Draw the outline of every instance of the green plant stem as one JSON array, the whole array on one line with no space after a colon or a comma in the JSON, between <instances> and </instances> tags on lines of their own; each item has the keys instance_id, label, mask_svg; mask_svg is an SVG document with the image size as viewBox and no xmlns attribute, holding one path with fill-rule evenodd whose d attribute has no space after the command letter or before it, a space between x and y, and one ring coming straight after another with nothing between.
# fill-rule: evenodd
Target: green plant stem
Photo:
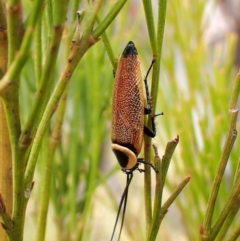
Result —
<instances>
[{"instance_id":1,"label":"green plant stem","mask_svg":"<svg viewBox=\"0 0 240 241\"><path fill-rule=\"evenodd\" d=\"M36 82L37 88L39 88L41 76L42 74L42 41L41 37L42 33L42 24L40 20L37 24L35 33L34 34L34 39L35 51L34 58L35 68L35 72Z\"/></svg>"},{"instance_id":2,"label":"green plant stem","mask_svg":"<svg viewBox=\"0 0 240 241\"><path fill-rule=\"evenodd\" d=\"M223 235L224 237L230 225L233 220L233 218L236 214L236 213L239 209L239 200L238 196L240 195L240 182L239 184L233 191L226 203L221 214L216 223L213 227L211 231L211 233L209 237L209 240L214 240L219 241L223 240ZM225 225L226 224L224 229L222 229L221 235L219 235L216 239L216 237L221 229L225 221ZM228 222L226 222L226 218L228 217L230 218ZM225 230L225 234L224 232Z\"/></svg>"},{"instance_id":3,"label":"green plant stem","mask_svg":"<svg viewBox=\"0 0 240 241\"><path fill-rule=\"evenodd\" d=\"M162 217L164 217L164 216L168 210L170 206L180 193L190 180L191 178L190 176L186 176L183 180L177 187L162 207L161 211L162 213Z\"/></svg>"},{"instance_id":4,"label":"green plant stem","mask_svg":"<svg viewBox=\"0 0 240 241\"><path fill-rule=\"evenodd\" d=\"M83 56L89 47L91 47L97 40L91 39L91 32L97 13L102 2L103 1L95 1L93 5L90 5L88 11L86 11L84 20L85 20L86 25L84 29L82 34L82 38L80 40L80 33L77 31L72 42L71 49L68 60L58 82L48 103L38 128L32 147L29 158L28 164L26 169L25 178L25 188L29 188L31 184L38 154L42 139L51 118L58 104L59 100L63 93L72 75L72 74L76 67L79 61Z\"/></svg>"},{"instance_id":5,"label":"green plant stem","mask_svg":"<svg viewBox=\"0 0 240 241\"><path fill-rule=\"evenodd\" d=\"M67 87L61 98L56 118L56 122L55 124L49 140L49 144L47 150L47 156L46 154L47 159L45 167L45 170L42 181L42 190L40 203L39 210L37 228L37 232L36 241L44 241L45 239L45 233L47 220L48 206L49 206L50 188L51 178L53 157L56 147L59 142L61 138L61 128L65 111L66 105L66 100L68 88Z\"/></svg>"},{"instance_id":6,"label":"green plant stem","mask_svg":"<svg viewBox=\"0 0 240 241\"><path fill-rule=\"evenodd\" d=\"M240 158L238 161L237 169L236 170L238 171L235 172L234 183L233 188L239 184L240 180Z\"/></svg>"},{"instance_id":7,"label":"green plant stem","mask_svg":"<svg viewBox=\"0 0 240 241\"><path fill-rule=\"evenodd\" d=\"M18 149L18 138L20 134L20 127L19 106L18 97L19 85L13 85L5 91L3 97L4 108L6 115L7 122L11 147L12 161L13 195L13 208L12 219L14 224L14 228L8 233L10 240L15 240L17 236L21 239L23 235L24 215L21 215L21 210L20 206L22 206L24 202L23 187L23 178L25 165L24 164L22 152ZM10 190L12 188L9 186Z\"/></svg>"},{"instance_id":8,"label":"green plant stem","mask_svg":"<svg viewBox=\"0 0 240 241\"><path fill-rule=\"evenodd\" d=\"M156 49L156 52L153 52L153 58L156 59L156 62L153 67L153 78L151 92L152 99L153 113L155 113L157 98L158 88L159 84L160 70L160 64L162 52L163 39L164 33L165 24L166 12L167 4L167 0L159 0L158 7L158 17L157 32L157 36L156 47L153 49Z\"/></svg>"},{"instance_id":9,"label":"green plant stem","mask_svg":"<svg viewBox=\"0 0 240 241\"><path fill-rule=\"evenodd\" d=\"M240 236L240 223L233 231L229 238L226 239L226 241L234 241L238 240L238 239Z\"/></svg>"},{"instance_id":10,"label":"green plant stem","mask_svg":"<svg viewBox=\"0 0 240 241\"><path fill-rule=\"evenodd\" d=\"M95 39L100 37L102 34L107 28L110 24L115 18L124 5L127 1L128 0L118 0L114 5L111 10L110 10L106 16L96 28L93 32L93 36Z\"/></svg>"},{"instance_id":11,"label":"green plant stem","mask_svg":"<svg viewBox=\"0 0 240 241\"><path fill-rule=\"evenodd\" d=\"M174 151L177 145L179 140L177 136L173 141L169 142L168 143L163 157L161 163L161 165L157 164L161 169L158 168L159 171L156 176L156 180L155 197L153 213L153 218L150 231L149 232L148 240L155 240L157 234L159 230L161 222L161 218L165 217L161 214L163 213L162 208L162 197L165 180L168 168ZM155 159L158 159L155 151Z\"/></svg>"},{"instance_id":12,"label":"green plant stem","mask_svg":"<svg viewBox=\"0 0 240 241\"><path fill-rule=\"evenodd\" d=\"M47 16L47 23L49 31L49 35L50 37L52 33L51 31L53 27L54 23L53 16L53 7L52 0L48 0L46 1L47 5L47 8L46 6L47 12L46 10ZM63 7L66 8L67 8L68 4L69 1L64 1L64 4L59 2L55 2L54 5L56 11L58 8L60 11L55 12L55 19L59 19L61 21L59 21L62 25L61 19L63 16L60 15L59 15L61 12L61 10L63 15L64 13L65 15L66 9L62 9L59 5L65 6ZM57 9L55 4L57 4L58 5Z\"/></svg>"},{"instance_id":13,"label":"green plant stem","mask_svg":"<svg viewBox=\"0 0 240 241\"><path fill-rule=\"evenodd\" d=\"M117 62L114 55L111 45L106 33L104 32L103 32L101 37L106 51L113 67L114 71L116 71L117 67ZM98 22L100 21L98 18Z\"/></svg>"},{"instance_id":14,"label":"green plant stem","mask_svg":"<svg viewBox=\"0 0 240 241\"><path fill-rule=\"evenodd\" d=\"M145 18L147 23L149 37L151 44L152 52L155 53L156 51L156 36L154 22L152 6L152 1L146 0L141 1L143 2L144 10L145 14Z\"/></svg>"},{"instance_id":15,"label":"green plant stem","mask_svg":"<svg viewBox=\"0 0 240 241\"><path fill-rule=\"evenodd\" d=\"M48 50L47 57L46 61L44 65L43 71L41 76L40 85L37 91L35 100L32 108L19 139L19 143L21 147L29 147L30 140L33 138L42 116L46 106L49 99L50 91L51 93L53 83L52 78L54 72L54 68L58 54L59 48L64 27L66 12L68 1L64 1L65 5L61 2L55 3L55 11L56 17L53 28L51 32L53 32L51 41Z\"/></svg>"},{"instance_id":16,"label":"green plant stem","mask_svg":"<svg viewBox=\"0 0 240 241\"><path fill-rule=\"evenodd\" d=\"M231 207L231 209L227 215L227 216L222 226L222 227L217 235L216 239L215 240L215 241L219 240L218 241L224 240L225 235L226 235L229 228L237 214L239 210L240 206L239 205L239 197L236 197L236 201L234 201L234 203Z\"/></svg>"},{"instance_id":17,"label":"green plant stem","mask_svg":"<svg viewBox=\"0 0 240 241\"><path fill-rule=\"evenodd\" d=\"M162 177L162 162L156 151L155 152L155 156L154 160L155 168L156 168L158 172L156 175L156 181L155 194L154 205L153 214L154 212L152 224L149 231L147 238L147 240L150 240L150 237L152 232L153 226L155 222L154 221L156 218L156 216L159 212L160 214L162 203L162 192L163 188Z\"/></svg>"},{"instance_id":18,"label":"green plant stem","mask_svg":"<svg viewBox=\"0 0 240 241\"><path fill-rule=\"evenodd\" d=\"M240 73L238 73L236 79L234 83L234 85L232 93L229 104L229 110L231 110L237 107L237 101L239 96L240 90Z\"/></svg>"},{"instance_id":19,"label":"green plant stem","mask_svg":"<svg viewBox=\"0 0 240 241\"><path fill-rule=\"evenodd\" d=\"M177 136L175 139L170 142L167 143L167 145L164 156L162 158L162 180L164 186L165 182L169 166L171 159L177 145L178 145L179 141L179 137Z\"/></svg>"},{"instance_id":20,"label":"green plant stem","mask_svg":"<svg viewBox=\"0 0 240 241\"><path fill-rule=\"evenodd\" d=\"M8 1L7 14L7 23L8 29L7 27L8 35L8 42L9 46L8 57L8 66L10 66L16 57L16 54L19 49L22 40L23 30L22 8L21 1L19 0L10 0Z\"/></svg>"},{"instance_id":21,"label":"green plant stem","mask_svg":"<svg viewBox=\"0 0 240 241\"><path fill-rule=\"evenodd\" d=\"M152 221L152 211L151 184L151 171L149 165L144 165L144 193L145 207L146 225L146 229L147 237L150 230ZM151 159L151 138L145 136L144 141L144 159L148 161L152 160Z\"/></svg>"},{"instance_id":22,"label":"green plant stem","mask_svg":"<svg viewBox=\"0 0 240 241\"><path fill-rule=\"evenodd\" d=\"M11 145L9 137L9 132L6 117L6 113L4 109L4 105L2 100L0 97L0 217L2 220L2 227L0 227L0 241L7 241L7 236L5 231L6 230L11 230L13 227L12 219L11 219L13 204L12 200L13 196L13 187L11 170L12 170ZM0 1L0 80L7 71L8 57L8 49L7 26L5 14L5 9L2 1ZM3 228L5 226L5 230Z\"/></svg>"},{"instance_id":23,"label":"green plant stem","mask_svg":"<svg viewBox=\"0 0 240 241\"><path fill-rule=\"evenodd\" d=\"M41 13L42 12L38 10L41 9L42 0L37 0L33 2L34 5L32 10L25 33L21 46L20 50L17 57L11 65L6 74L0 83L0 94L1 96L5 90L10 86L14 84L17 85L19 81L18 77L20 74L23 67L25 63L28 58L29 52L29 46L31 45L31 41L33 34L33 30Z\"/></svg>"},{"instance_id":24,"label":"green plant stem","mask_svg":"<svg viewBox=\"0 0 240 241\"><path fill-rule=\"evenodd\" d=\"M9 229L9 224L5 223L10 240L13 240L16 232L21 237L21 229L23 224L20 223L22 220L21 218L16 221L16 218L19 214L17 207L17 198L20 194L19 202L21 203L23 199L21 193L22 184L20 180L23 175L23 169L24 167L21 161L21 155L18 149L18 139L20 132L19 104L18 99L18 95L19 89L18 84L14 86L10 86L10 88L2 95L3 99L4 109L4 115L6 115L8 133L10 140L11 148L4 147L4 151L8 151L12 158L8 159L5 159L4 162L12 162L8 167L8 175L4 175L5 179L4 182L9 179L11 179L7 182L9 195L6 198L4 195L5 203L7 200L8 215L13 215L12 220L13 226ZM9 50L7 59L6 53L1 52L1 56L5 62L4 66L8 62L9 66L11 64L15 56L16 52L19 48L21 41L22 21L21 10L21 6L19 1L10 1L8 10L7 14L8 28L7 27L8 35L8 39L9 43L5 43L1 41L1 47L4 47ZM1 63L1 70L6 72L7 68L3 68ZM3 83L1 79L0 84ZM12 176L10 174L12 170ZM11 180L13 175L13 181ZM20 227L16 226L20 224ZM5 164L5 169L7 166ZM9 205L11 206L9 210ZM14 10L15 7L16 13ZM4 134L3 132L0 134ZM2 7L2 1L1 4Z\"/></svg>"},{"instance_id":25,"label":"green plant stem","mask_svg":"<svg viewBox=\"0 0 240 241\"><path fill-rule=\"evenodd\" d=\"M80 0L73 0L72 3L72 12L71 13L72 19L73 17L75 22L75 18L72 16L75 16L77 11L78 11L79 6L80 4Z\"/></svg>"},{"instance_id":26,"label":"green plant stem","mask_svg":"<svg viewBox=\"0 0 240 241\"><path fill-rule=\"evenodd\" d=\"M158 20L157 39L156 44L153 49L157 51L153 53L153 57L156 61L153 67L152 82L151 94L152 100L152 113L155 113L156 107L157 96L159 80L160 72L160 62L162 49L162 45L164 32L165 21L167 1L165 0L159 0L158 16ZM151 195L151 175L149 166L145 165L144 186L145 207L146 223L146 229L148 235L152 221ZM151 160L150 157L151 138L145 136L144 141L144 157L147 161ZM150 117L146 126L150 127L151 123ZM149 33L151 33L150 38L153 37L152 30L149 29ZM150 40L152 45L156 40ZM148 12L152 12L148 8ZM152 26L149 25L149 27L154 27ZM150 5L147 6L150 7Z\"/></svg>"},{"instance_id":27,"label":"green plant stem","mask_svg":"<svg viewBox=\"0 0 240 241\"><path fill-rule=\"evenodd\" d=\"M211 230L212 219L214 211L216 201L218 193L222 179L228 159L237 135L235 128L236 128L236 123L238 111L235 109L231 110L230 111L230 124L226 140L224 145L222 154L218 168L216 174L213 184L208 203L207 205L206 214L203 227L204 229L204 233L202 236L202 240L208 240Z\"/></svg>"},{"instance_id":28,"label":"green plant stem","mask_svg":"<svg viewBox=\"0 0 240 241\"><path fill-rule=\"evenodd\" d=\"M178 196L181 192L185 186L186 186L190 179L190 176L188 176L184 178L184 179L178 186L167 200L163 206L162 206L160 214L153 222L154 226L153 224L152 232L151 232L148 240L151 241L157 240L156 239L160 225L170 206Z\"/></svg>"}]
</instances>

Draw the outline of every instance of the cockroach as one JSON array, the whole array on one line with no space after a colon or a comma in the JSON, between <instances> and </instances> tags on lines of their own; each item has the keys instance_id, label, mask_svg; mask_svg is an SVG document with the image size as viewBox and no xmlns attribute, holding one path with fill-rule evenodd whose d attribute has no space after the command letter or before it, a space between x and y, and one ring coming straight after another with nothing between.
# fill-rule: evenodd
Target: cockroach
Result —
<instances>
[{"instance_id":1,"label":"cockroach","mask_svg":"<svg viewBox=\"0 0 240 241\"><path fill-rule=\"evenodd\" d=\"M144 134L145 134L153 138L156 134L154 119L157 115L152 115L150 96L147 83L147 77L154 63L154 59L144 79L146 94L146 108L145 105L143 90L143 86L140 67L140 61L138 57L138 53L134 44L131 40L125 48L120 58L115 76L112 105L112 116L111 131L112 149L122 169L127 175L127 182L120 202L116 220L111 239L113 240L114 235L118 220L122 205L123 205L123 214L118 241L120 238L121 232L123 225L129 186L133 177L133 171L136 170L142 172L145 171L139 168L140 163L148 164L156 171L154 166L149 162L146 161L142 158L137 158L141 150L143 141ZM147 113L150 116L152 125L152 130L148 129L144 124L144 117Z\"/></svg>"}]
</instances>

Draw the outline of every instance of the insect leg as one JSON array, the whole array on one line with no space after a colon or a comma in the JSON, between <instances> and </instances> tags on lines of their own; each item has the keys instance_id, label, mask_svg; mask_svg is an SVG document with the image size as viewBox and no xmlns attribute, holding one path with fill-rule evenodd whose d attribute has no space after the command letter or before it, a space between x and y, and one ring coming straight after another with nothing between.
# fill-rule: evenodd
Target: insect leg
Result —
<instances>
[{"instance_id":1,"label":"insect leg","mask_svg":"<svg viewBox=\"0 0 240 241\"><path fill-rule=\"evenodd\" d=\"M158 172L154 165L151 163L147 161L146 162L143 158L139 158L138 157L137 162L140 163L146 164L152 167L157 174ZM145 170L140 169L140 173L141 172Z\"/></svg>"},{"instance_id":2,"label":"insect leg","mask_svg":"<svg viewBox=\"0 0 240 241\"><path fill-rule=\"evenodd\" d=\"M152 62L150 66L144 79L145 88L146 92L147 105L148 106L144 108L144 113L146 114L150 114L151 112L151 100L148 86L147 82L147 78L151 69L152 69L153 63L154 65L155 60L152 60Z\"/></svg>"},{"instance_id":3,"label":"insect leg","mask_svg":"<svg viewBox=\"0 0 240 241\"><path fill-rule=\"evenodd\" d=\"M144 114L148 114L150 116L152 125L152 132L148 127L144 126L144 133L148 136L154 138L156 135L156 130L155 125L154 118L159 115L163 115L163 113L157 114L158 115L153 115L151 114L152 110L151 101L149 90L147 82L147 78L152 67L155 61L156 60L152 60L152 62L148 70L145 78L144 79L145 87L146 91L147 107L144 108Z\"/></svg>"}]
</instances>

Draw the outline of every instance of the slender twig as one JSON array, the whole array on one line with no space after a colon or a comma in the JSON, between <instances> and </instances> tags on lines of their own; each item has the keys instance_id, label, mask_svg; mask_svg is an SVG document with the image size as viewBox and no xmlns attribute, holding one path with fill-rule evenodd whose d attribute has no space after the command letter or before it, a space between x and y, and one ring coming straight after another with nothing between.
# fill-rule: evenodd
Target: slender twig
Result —
<instances>
[{"instance_id":1,"label":"slender twig","mask_svg":"<svg viewBox=\"0 0 240 241\"><path fill-rule=\"evenodd\" d=\"M160 225L164 216L167 211L162 206L162 198L164 185L167 172L173 153L177 145L179 140L178 137L173 140L174 141L168 142L165 152L164 156L162 158L161 164L158 164L158 159L160 162L155 150L155 161L158 166L161 167L161 171L158 167L158 172L156 175L156 180L155 197L153 213L153 217L151 225L151 228L148 235L148 239L146 239L150 241L150 240L154 241L156 237L160 227ZM173 201L177 196L176 191L171 195L172 196L168 199ZM180 183L179 187L183 188ZM168 202L167 201L164 205L166 206ZM178 189L176 189L180 192L182 190ZM171 204L169 200L169 205Z\"/></svg>"},{"instance_id":2,"label":"slender twig","mask_svg":"<svg viewBox=\"0 0 240 241\"><path fill-rule=\"evenodd\" d=\"M227 137L224 145L222 154L221 158L216 174L211 192L207 206L206 213L206 214L203 227L204 227L204 235L202 236L203 240L207 240L208 236L210 235L211 229L212 219L214 211L215 205L217 199L218 193L222 179L228 159L234 143L236 139L237 135L237 133L235 129L238 111L235 109L231 110L230 111L230 124Z\"/></svg>"},{"instance_id":3,"label":"slender twig","mask_svg":"<svg viewBox=\"0 0 240 241\"><path fill-rule=\"evenodd\" d=\"M229 238L226 239L226 241L234 241L238 240L238 239L240 236L240 224L237 225L237 226L233 231Z\"/></svg>"},{"instance_id":4,"label":"slender twig","mask_svg":"<svg viewBox=\"0 0 240 241\"><path fill-rule=\"evenodd\" d=\"M153 57L156 61L153 67L152 80L151 95L152 109L152 113L155 113L156 107L158 88L160 72L160 64L162 49L165 21L167 0L159 0L158 6L159 6L158 10L157 33L157 40L153 39L150 40L151 44L156 44L152 47L153 53ZM151 177L150 168L145 165L144 186L145 207L146 223L146 228L148 234L149 233L152 220L151 194ZM151 138L145 136L144 143L144 157L146 160L150 160L150 156ZM154 36L154 29L149 29L150 38ZM150 20L148 26L150 28L154 28L154 23L151 24L152 20ZM147 126L149 127L151 124L151 118L148 118ZM147 5L147 11L151 14L152 10L148 8L150 4Z\"/></svg>"},{"instance_id":5,"label":"slender twig","mask_svg":"<svg viewBox=\"0 0 240 241\"><path fill-rule=\"evenodd\" d=\"M231 97L229 104L229 110L236 108L237 104L238 96L239 98L240 88L240 73L238 73L236 79L234 83L234 85Z\"/></svg>"},{"instance_id":6,"label":"slender twig","mask_svg":"<svg viewBox=\"0 0 240 241\"><path fill-rule=\"evenodd\" d=\"M149 37L151 45L152 51L154 54L156 51L156 34L154 22L153 13L152 1L144 0L143 1L144 10L145 14L145 18L147 23Z\"/></svg>"},{"instance_id":7,"label":"slender twig","mask_svg":"<svg viewBox=\"0 0 240 241\"><path fill-rule=\"evenodd\" d=\"M89 40L94 22L95 19L100 6L102 4L102 0L98 0L100 1L95 1L93 5L91 5L91 11L86 11L84 19L86 23L86 25L82 33L82 35L77 31L72 42L71 50L69 56L68 60L58 82L48 103L45 110L39 126L32 147L25 175L25 186L26 188L31 185L31 181L33 177L34 171L39 150L44 134L51 118L58 104L59 100L63 93L78 63L85 53L89 47L93 45L97 40L91 39Z\"/></svg>"},{"instance_id":8,"label":"slender twig","mask_svg":"<svg viewBox=\"0 0 240 241\"><path fill-rule=\"evenodd\" d=\"M29 48L31 41L34 32L32 31L36 25L38 19L39 19L41 13L42 12L38 10L41 8L42 1L41 0L37 0L33 2L33 8L31 12L25 33L18 56L15 60L11 65L7 73L4 77L0 83L0 94L2 95L5 90L10 86L15 83L19 81L18 76L19 76L24 65L28 58L29 52Z\"/></svg>"},{"instance_id":9,"label":"slender twig","mask_svg":"<svg viewBox=\"0 0 240 241\"><path fill-rule=\"evenodd\" d=\"M22 8L21 1L19 0L12 0L8 2L7 13L7 29L8 35L7 33L8 39L8 46L9 44L8 53L8 66L10 66L13 62L15 60L17 51L18 51L22 41L23 29L23 23Z\"/></svg>"},{"instance_id":10,"label":"slender twig","mask_svg":"<svg viewBox=\"0 0 240 241\"><path fill-rule=\"evenodd\" d=\"M68 88L67 87L61 98L61 99L57 113L56 118L56 122L54 126L49 140L47 140L48 145L47 146L47 153L46 158L45 171L42 180L42 192L40 198L40 203L38 217L37 230L36 241L44 241L45 239L45 235L47 219L48 205L49 207L50 190L51 176L52 170L53 157L57 144L59 143L61 136L61 128L65 111L66 105L66 98L68 90Z\"/></svg>"},{"instance_id":11,"label":"slender twig","mask_svg":"<svg viewBox=\"0 0 240 241\"><path fill-rule=\"evenodd\" d=\"M93 32L93 37L95 38L99 38L106 29L114 19L122 8L127 1L128 0L118 0L114 5L111 10L110 10L106 16L96 28Z\"/></svg>"},{"instance_id":12,"label":"slender twig","mask_svg":"<svg viewBox=\"0 0 240 241\"><path fill-rule=\"evenodd\" d=\"M226 203L215 225L212 227L210 237L209 235L209 240L215 240L215 238L218 234L221 229L223 224L226 220L227 217L231 214L232 219L229 221L233 221L233 214L235 217L235 215L239 208L239 200L238 196L240 195L240 182L239 184L233 191ZM217 238L216 241L218 241L222 240L222 238ZM229 213L234 209L236 209L234 213ZM228 222L228 227L230 226L231 222ZM226 228L225 226L225 229L227 232Z\"/></svg>"},{"instance_id":13,"label":"slender twig","mask_svg":"<svg viewBox=\"0 0 240 241\"><path fill-rule=\"evenodd\" d=\"M66 11L68 5L68 1L64 1L65 5L63 3L59 2L55 4L55 12L56 16L54 24L52 31L53 32L51 41L48 49L47 58L43 70L40 81L40 85L37 91L35 100L33 106L26 122L23 129L22 133L20 137L19 143L21 147L29 147L29 142L34 136L34 134L43 114L44 110L49 99L50 92L51 92L54 81L51 80L54 72L54 68L58 54L61 39L65 21Z\"/></svg>"}]
</instances>

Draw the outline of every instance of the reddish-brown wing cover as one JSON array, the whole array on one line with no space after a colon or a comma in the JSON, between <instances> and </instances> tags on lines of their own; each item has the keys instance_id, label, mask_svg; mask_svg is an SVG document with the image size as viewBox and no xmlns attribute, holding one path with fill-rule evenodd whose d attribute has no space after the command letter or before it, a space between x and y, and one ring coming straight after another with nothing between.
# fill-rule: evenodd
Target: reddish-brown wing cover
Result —
<instances>
[{"instance_id":1,"label":"reddish-brown wing cover","mask_svg":"<svg viewBox=\"0 0 240 241\"><path fill-rule=\"evenodd\" d=\"M115 77L113 98L112 109L112 132L111 134L112 142L121 145L126 146L129 148L138 156L141 150L143 140L144 128L144 102L142 81L140 67L140 63L139 59L137 55L130 55L126 57L122 56L119 61L118 66Z\"/></svg>"}]
</instances>

